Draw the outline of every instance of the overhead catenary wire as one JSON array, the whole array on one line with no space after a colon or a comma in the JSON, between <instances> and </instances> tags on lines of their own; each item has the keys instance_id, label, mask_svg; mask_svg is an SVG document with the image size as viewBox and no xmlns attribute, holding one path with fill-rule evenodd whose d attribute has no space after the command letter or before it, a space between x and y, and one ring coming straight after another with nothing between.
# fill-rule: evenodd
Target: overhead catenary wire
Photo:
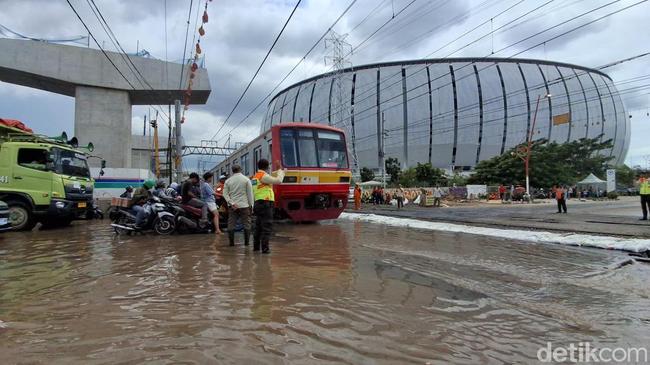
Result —
<instances>
[{"instance_id":1,"label":"overhead catenary wire","mask_svg":"<svg viewBox=\"0 0 650 365\"><path fill-rule=\"evenodd\" d=\"M193 0L190 0L190 2L187 19L186 24L186 31L184 44L182 57L181 58L181 64L185 65L186 61L185 57L187 53L187 44L189 32L190 22L192 11L193 4ZM180 73L180 77L178 89L179 91L182 90L183 82L184 67L181 67Z\"/></svg>"},{"instance_id":2,"label":"overhead catenary wire","mask_svg":"<svg viewBox=\"0 0 650 365\"><path fill-rule=\"evenodd\" d=\"M449 57L501 29L511 24L515 21L523 18L542 8L554 0L551 0L527 12L520 17L514 19L478 38L467 43L442 57L443 58ZM622 1L623 0L617 0L575 16L567 21L561 22L556 25L536 33L538 35L561 25L566 24L566 22L575 20L590 13L617 2ZM512 47L521 42L522 41L517 41L495 52L493 51L489 54L481 58L484 59L490 57L499 52ZM426 70L426 66L425 66L407 76L407 78L413 77L420 72ZM423 59L430 57L445 47L446 46L442 46L422 58ZM382 88L381 91L385 90L396 84L401 83L401 78L393 83ZM401 71L392 75L383 81L385 81L401 75ZM467 64L462 68L471 66L480 61L476 61ZM523 51L507 57L511 58L526 51ZM535 45L538 46L546 42L546 41Z\"/></svg>"},{"instance_id":3,"label":"overhead catenary wire","mask_svg":"<svg viewBox=\"0 0 650 365\"><path fill-rule=\"evenodd\" d=\"M301 64L302 64L309 55L327 35L338 23L352 7L358 0L352 0L351 2L345 9L329 27L319 38L311 47L306 53L293 67L275 86L244 118L239 121L234 128L231 129L230 133L246 121L265 101L273 95L273 94L279 87L297 68ZM227 124L223 123L221 127L212 137L213 140L218 133L218 132Z\"/></svg>"},{"instance_id":4,"label":"overhead catenary wire","mask_svg":"<svg viewBox=\"0 0 650 365\"><path fill-rule=\"evenodd\" d=\"M553 40L585 27L596 22L648 1L649 0L643 0L633 4L609 13L577 26L550 38L515 53L507 58L511 58L535 48L545 43ZM573 17L569 21L580 18L614 3L622 0L616 0ZM484 57L479 58L475 61L470 62L454 70L457 71L473 65L479 62L483 59L487 59L493 55L491 54ZM560 23L535 33L536 36L567 23L568 21L564 21ZM497 51L497 53L521 43L524 40L520 40L504 47ZM425 64L425 66L407 76L409 78L427 69ZM385 90L402 81L401 79L394 83L383 87L380 92ZM401 93L393 97L380 103L381 105L403 95ZM423 83L405 91L409 92L423 86L427 83ZM497 63L491 63L490 65L481 69L481 71L489 67L493 67ZM446 75L444 75L429 81L435 81ZM532 36L526 36L525 40L532 38ZM474 75L469 74L463 77L470 77ZM457 50L449 54L451 55L459 50ZM371 94L369 97L374 97L374 94ZM356 101L360 102L365 99ZM451 85L451 81L447 84ZM423 60L426 60L427 55ZM456 82L460 81L457 78ZM399 74L401 75L401 70Z\"/></svg>"},{"instance_id":5,"label":"overhead catenary wire","mask_svg":"<svg viewBox=\"0 0 650 365\"><path fill-rule=\"evenodd\" d=\"M237 108L257 76L276 45L300 4L302 0L298 0L295 5L280 31L275 38L273 42L259 66L235 104L225 120L215 134L215 137L227 123L230 118ZM214 136L211 138L214 139Z\"/></svg>"},{"instance_id":6,"label":"overhead catenary wire","mask_svg":"<svg viewBox=\"0 0 650 365\"><path fill-rule=\"evenodd\" d=\"M91 10L106 33L117 52L123 60L127 67L131 72L142 88L148 88L152 91L154 90L153 86L149 83L141 72L131 59L120 43L118 39L115 35L110 26L104 17L101 11L96 5L94 0L86 0ZM152 102L151 106L159 111L164 115L168 117L162 108L153 104L153 99L149 93L148 95Z\"/></svg>"},{"instance_id":7,"label":"overhead catenary wire","mask_svg":"<svg viewBox=\"0 0 650 365\"><path fill-rule=\"evenodd\" d=\"M270 96L288 77L298 65L296 65L276 86L267 97L266 97L243 119L232 128L227 134L230 134L244 122L253 112L259 108L260 105L264 103ZM400 15L404 11L418 0L412 0L399 11L395 14L390 19L385 22L376 30L362 42L358 45L361 45L389 23ZM335 22L333 26L329 28L311 49L308 53L312 51L316 46L327 34L340 19L349 9L355 2L354 0L343 13ZM306 56L301 59L301 60L298 64L302 62Z\"/></svg>"}]
</instances>

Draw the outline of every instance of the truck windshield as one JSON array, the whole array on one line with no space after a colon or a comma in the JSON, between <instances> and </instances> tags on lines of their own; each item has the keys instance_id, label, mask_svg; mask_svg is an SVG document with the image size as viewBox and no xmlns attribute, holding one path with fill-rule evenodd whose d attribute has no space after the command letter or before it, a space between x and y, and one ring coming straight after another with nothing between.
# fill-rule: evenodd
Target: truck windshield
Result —
<instances>
[{"instance_id":1,"label":"truck windshield","mask_svg":"<svg viewBox=\"0 0 650 365\"><path fill-rule=\"evenodd\" d=\"M85 155L74 151L57 148L52 148L53 158L53 170L57 173L72 176L90 178L90 171L88 167L87 160Z\"/></svg>"}]
</instances>

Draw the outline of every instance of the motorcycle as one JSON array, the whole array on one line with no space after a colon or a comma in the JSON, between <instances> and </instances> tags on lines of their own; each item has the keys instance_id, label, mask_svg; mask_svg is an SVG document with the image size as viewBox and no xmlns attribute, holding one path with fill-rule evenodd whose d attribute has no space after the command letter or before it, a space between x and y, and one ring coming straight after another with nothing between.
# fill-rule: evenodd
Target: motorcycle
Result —
<instances>
[{"instance_id":1,"label":"motorcycle","mask_svg":"<svg viewBox=\"0 0 650 365\"><path fill-rule=\"evenodd\" d=\"M104 218L104 214L102 210L98 207L97 202L93 200L91 208L92 209L87 212L86 217L87 220L96 219L100 219L100 220Z\"/></svg>"},{"instance_id":2,"label":"motorcycle","mask_svg":"<svg viewBox=\"0 0 650 365\"><path fill-rule=\"evenodd\" d=\"M151 195L148 200L142 207L145 209L146 217L140 229L135 227L136 216L133 210L126 208L119 208L111 212L111 217L112 221L111 225L118 234L152 230L159 235L168 235L173 233L176 228L176 222L175 215L171 213L172 209L169 203Z\"/></svg>"},{"instance_id":3,"label":"motorcycle","mask_svg":"<svg viewBox=\"0 0 650 365\"><path fill-rule=\"evenodd\" d=\"M204 223L201 221L202 213L202 209L183 204L178 204L175 206L176 228L179 233L204 233L213 232L215 229L213 222L213 215L210 211L208 214L208 221Z\"/></svg>"}]
</instances>

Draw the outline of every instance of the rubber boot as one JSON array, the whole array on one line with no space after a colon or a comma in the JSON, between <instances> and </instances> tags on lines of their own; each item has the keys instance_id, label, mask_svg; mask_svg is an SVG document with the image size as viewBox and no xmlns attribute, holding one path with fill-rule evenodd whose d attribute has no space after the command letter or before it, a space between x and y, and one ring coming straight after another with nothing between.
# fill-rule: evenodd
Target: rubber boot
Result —
<instances>
[{"instance_id":1,"label":"rubber boot","mask_svg":"<svg viewBox=\"0 0 650 365\"><path fill-rule=\"evenodd\" d=\"M244 244L245 246L249 246L250 236L250 230L244 230Z\"/></svg>"},{"instance_id":2,"label":"rubber boot","mask_svg":"<svg viewBox=\"0 0 650 365\"><path fill-rule=\"evenodd\" d=\"M228 231L229 245L230 246L235 246L235 232L233 231Z\"/></svg>"}]
</instances>

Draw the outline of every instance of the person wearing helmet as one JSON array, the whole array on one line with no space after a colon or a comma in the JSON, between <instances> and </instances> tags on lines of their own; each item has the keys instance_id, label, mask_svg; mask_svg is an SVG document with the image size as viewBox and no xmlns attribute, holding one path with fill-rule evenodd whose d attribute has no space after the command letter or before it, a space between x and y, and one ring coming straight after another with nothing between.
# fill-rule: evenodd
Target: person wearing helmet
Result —
<instances>
[{"instance_id":1,"label":"person wearing helmet","mask_svg":"<svg viewBox=\"0 0 650 365\"><path fill-rule=\"evenodd\" d=\"M161 198L166 198L168 197L166 193L166 184L164 180L161 179L156 182L155 188L153 192L153 195L158 197Z\"/></svg>"},{"instance_id":2,"label":"person wearing helmet","mask_svg":"<svg viewBox=\"0 0 650 365\"><path fill-rule=\"evenodd\" d=\"M120 195L121 198L125 198L130 199L132 198L133 191L133 187L132 186L128 186L124 189L126 190Z\"/></svg>"},{"instance_id":3,"label":"person wearing helmet","mask_svg":"<svg viewBox=\"0 0 650 365\"><path fill-rule=\"evenodd\" d=\"M216 201L217 206L221 207L224 201L223 192L224 194L224 187L227 176L223 175L219 175L219 181L214 190Z\"/></svg>"},{"instance_id":4,"label":"person wearing helmet","mask_svg":"<svg viewBox=\"0 0 650 365\"><path fill-rule=\"evenodd\" d=\"M156 182L150 179L145 181L144 181L143 185L137 189L136 189L130 202L131 208L135 214L136 218L135 225L137 229L141 228L145 218L146 218L146 212L143 206L146 202L149 196L150 190L155 187Z\"/></svg>"},{"instance_id":5,"label":"person wearing helmet","mask_svg":"<svg viewBox=\"0 0 650 365\"><path fill-rule=\"evenodd\" d=\"M165 190L165 195L173 199L176 199L178 196L179 195L178 190L178 184L174 182L166 189Z\"/></svg>"}]
</instances>

